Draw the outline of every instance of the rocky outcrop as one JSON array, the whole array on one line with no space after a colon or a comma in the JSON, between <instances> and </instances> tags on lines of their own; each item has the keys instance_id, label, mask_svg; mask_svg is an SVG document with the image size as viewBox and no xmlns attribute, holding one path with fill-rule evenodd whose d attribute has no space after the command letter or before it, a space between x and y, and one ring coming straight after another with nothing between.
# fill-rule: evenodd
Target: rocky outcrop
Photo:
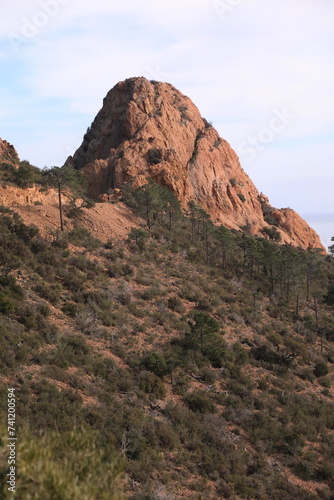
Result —
<instances>
[{"instance_id":1,"label":"rocky outcrop","mask_svg":"<svg viewBox=\"0 0 334 500\"><path fill-rule=\"evenodd\" d=\"M52 188L46 189L36 185L25 188L21 188L6 182L3 182L0 186L0 205L8 207L14 207L36 205L58 205L58 191ZM0 168L2 163L16 167L19 167L20 159L15 148L8 141L0 139ZM68 197L63 193L64 201L68 201Z\"/></svg>"},{"instance_id":2,"label":"rocky outcrop","mask_svg":"<svg viewBox=\"0 0 334 500\"><path fill-rule=\"evenodd\" d=\"M0 186L0 205L8 207L12 207L34 205L58 205L58 192L54 189L44 190L38 186L34 186L26 188L21 188L14 186L6 185L8 186Z\"/></svg>"},{"instance_id":3,"label":"rocky outcrop","mask_svg":"<svg viewBox=\"0 0 334 500\"><path fill-rule=\"evenodd\" d=\"M16 166L19 162L19 158L17 153L14 147L10 143L5 140L0 139L0 163L5 163Z\"/></svg>"},{"instance_id":4,"label":"rocky outcrop","mask_svg":"<svg viewBox=\"0 0 334 500\"><path fill-rule=\"evenodd\" d=\"M277 220L278 226L281 229L282 239L289 243L291 239L296 245L305 248L323 248L318 235L299 214L290 208L283 208L279 210L275 208L271 215ZM288 235L288 240L286 239L286 235Z\"/></svg>"},{"instance_id":5,"label":"rocky outcrop","mask_svg":"<svg viewBox=\"0 0 334 500\"><path fill-rule=\"evenodd\" d=\"M96 199L105 193L109 194L126 183L139 187L150 177L175 192L184 206L191 200L201 205L211 216L214 222L223 224L229 228L246 230L252 234L262 234L261 229L270 225L264 220L263 203L267 203L264 195L260 194L241 166L238 157L231 147L201 115L196 106L172 85L140 78L132 78L117 84L105 97L102 108L84 137L82 145L67 161L83 171L89 180L90 196ZM283 242L306 248L322 248L319 237L296 213L288 209L275 212L275 225L279 227Z\"/></svg>"}]
</instances>

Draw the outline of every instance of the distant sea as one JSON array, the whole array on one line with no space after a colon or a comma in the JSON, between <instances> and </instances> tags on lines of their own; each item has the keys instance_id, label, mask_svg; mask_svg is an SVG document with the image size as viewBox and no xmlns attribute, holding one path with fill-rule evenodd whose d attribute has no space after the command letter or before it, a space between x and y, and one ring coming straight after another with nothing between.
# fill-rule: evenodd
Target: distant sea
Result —
<instances>
[{"instance_id":1,"label":"distant sea","mask_svg":"<svg viewBox=\"0 0 334 500\"><path fill-rule=\"evenodd\" d=\"M330 245L334 244L331 239L334 235L334 213L320 213L316 214L300 214L308 223L319 235L321 239L322 243L325 247L327 249Z\"/></svg>"}]
</instances>

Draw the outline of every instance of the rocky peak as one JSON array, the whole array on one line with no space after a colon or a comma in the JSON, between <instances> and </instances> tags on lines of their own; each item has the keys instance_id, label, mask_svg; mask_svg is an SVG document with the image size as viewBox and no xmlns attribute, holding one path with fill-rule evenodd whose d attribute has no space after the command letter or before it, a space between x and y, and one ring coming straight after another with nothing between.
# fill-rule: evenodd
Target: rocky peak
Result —
<instances>
[{"instance_id":1,"label":"rocky peak","mask_svg":"<svg viewBox=\"0 0 334 500\"><path fill-rule=\"evenodd\" d=\"M262 234L263 228L274 225L281 234L282 242L305 248L322 248L318 235L293 211L276 210L271 219L265 220L264 206L270 213L274 211L265 195L260 194L241 166L238 157L231 147L202 116L191 100L170 84L148 80L144 78L131 78L117 84L105 97L102 108L84 137L82 144L73 156L67 160L87 175L90 186L90 195L96 198L128 183L138 187L151 178L175 192L185 208L191 199L201 205L211 216L214 222L223 224L229 228L245 230L251 234Z\"/></svg>"},{"instance_id":2,"label":"rocky peak","mask_svg":"<svg viewBox=\"0 0 334 500\"><path fill-rule=\"evenodd\" d=\"M0 163L5 163L17 166L19 159L17 152L13 145L11 145L8 141L0 139Z\"/></svg>"}]
</instances>

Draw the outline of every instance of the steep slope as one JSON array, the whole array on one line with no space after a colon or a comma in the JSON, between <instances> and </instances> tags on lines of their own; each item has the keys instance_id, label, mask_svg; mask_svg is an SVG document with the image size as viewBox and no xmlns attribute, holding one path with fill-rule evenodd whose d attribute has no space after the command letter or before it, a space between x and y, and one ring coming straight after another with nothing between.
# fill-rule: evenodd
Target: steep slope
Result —
<instances>
[{"instance_id":1,"label":"steep slope","mask_svg":"<svg viewBox=\"0 0 334 500\"><path fill-rule=\"evenodd\" d=\"M85 136L82 144L73 156L66 160L86 174L90 182L90 195L95 198L127 183L137 186L142 185L148 177L175 192L185 208L190 200L197 202L209 213L214 221L234 229L245 229L251 234L260 234L262 228L271 226L264 220L263 203L268 201L259 192L241 166L237 155L226 141L220 138L218 132L203 118L192 101L171 85L142 78L131 78L119 83L107 94L102 107ZM291 210L276 211L275 225L280 233L282 242L305 248L322 248L319 237L298 214Z\"/></svg>"},{"instance_id":2,"label":"steep slope","mask_svg":"<svg viewBox=\"0 0 334 500\"><path fill-rule=\"evenodd\" d=\"M97 203L93 208L82 208L82 214L80 218L80 226L92 232L93 236L105 242L112 238L116 240L125 240L130 230L138 225L139 221L125 205L121 203L117 204L107 204ZM54 238L55 233L59 230L59 208L54 204L32 205L27 204L12 206L13 210L20 215L25 224L36 226L43 237L49 240ZM64 225L66 231L70 231L75 225L75 220L69 218L64 215Z\"/></svg>"},{"instance_id":3,"label":"steep slope","mask_svg":"<svg viewBox=\"0 0 334 500\"><path fill-rule=\"evenodd\" d=\"M220 238L212 238L207 248L200 227L193 236L190 221L178 219L171 229L162 217L154 220L151 239L142 239L144 231L125 241L110 240L104 245L79 226L59 237L43 239L34 230L21 224L15 215L10 213L0 219L2 238L0 268L0 421L8 421L8 387L15 387L20 432L17 451L17 498L53 498L55 490L62 499L120 500L124 495L111 496L110 489L116 486L113 476L123 469L120 485L128 499L238 499L281 500L294 498L302 500L333 499L334 488L334 336L333 305L321 299L334 281L333 258L226 231L223 263ZM7 498L7 427L0 427L0 498ZM103 204L93 208L105 212L119 204ZM50 223L46 211L42 224Z\"/></svg>"}]
</instances>

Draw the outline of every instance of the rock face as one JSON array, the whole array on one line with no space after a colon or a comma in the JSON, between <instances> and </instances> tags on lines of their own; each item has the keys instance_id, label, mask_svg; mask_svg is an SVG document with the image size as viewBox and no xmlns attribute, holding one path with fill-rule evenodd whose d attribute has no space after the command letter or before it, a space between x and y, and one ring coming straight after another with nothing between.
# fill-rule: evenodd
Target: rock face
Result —
<instances>
[{"instance_id":1,"label":"rock face","mask_svg":"<svg viewBox=\"0 0 334 500\"><path fill-rule=\"evenodd\" d=\"M11 186L7 185L6 187L0 186L0 205L8 207L12 207L34 205L58 205L58 192L54 189L42 190L42 187L35 186L24 188L20 188L15 186Z\"/></svg>"},{"instance_id":2,"label":"rock face","mask_svg":"<svg viewBox=\"0 0 334 500\"><path fill-rule=\"evenodd\" d=\"M211 215L213 221L229 228L246 230L251 234L262 234L261 229L271 226L264 219L263 206L269 207L282 238L282 242L305 248L323 248L317 235L300 216L290 209L273 210L265 196L260 194L241 166L238 157L231 147L201 115L192 101L171 85L142 78L131 78L117 84L105 97L102 108L84 137L82 145L67 161L83 171L89 180L90 196L96 199L101 195L110 193L128 182L136 187L145 183L147 178L151 178L176 193L185 208L190 200L194 200Z\"/></svg>"},{"instance_id":3,"label":"rock face","mask_svg":"<svg viewBox=\"0 0 334 500\"><path fill-rule=\"evenodd\" d=\"M15 166L19 163L19 158L17 153L15 149L10 143L5 140L0 139L0 163L5 163L10 164Z\"/></svg>"}]
</instances>

